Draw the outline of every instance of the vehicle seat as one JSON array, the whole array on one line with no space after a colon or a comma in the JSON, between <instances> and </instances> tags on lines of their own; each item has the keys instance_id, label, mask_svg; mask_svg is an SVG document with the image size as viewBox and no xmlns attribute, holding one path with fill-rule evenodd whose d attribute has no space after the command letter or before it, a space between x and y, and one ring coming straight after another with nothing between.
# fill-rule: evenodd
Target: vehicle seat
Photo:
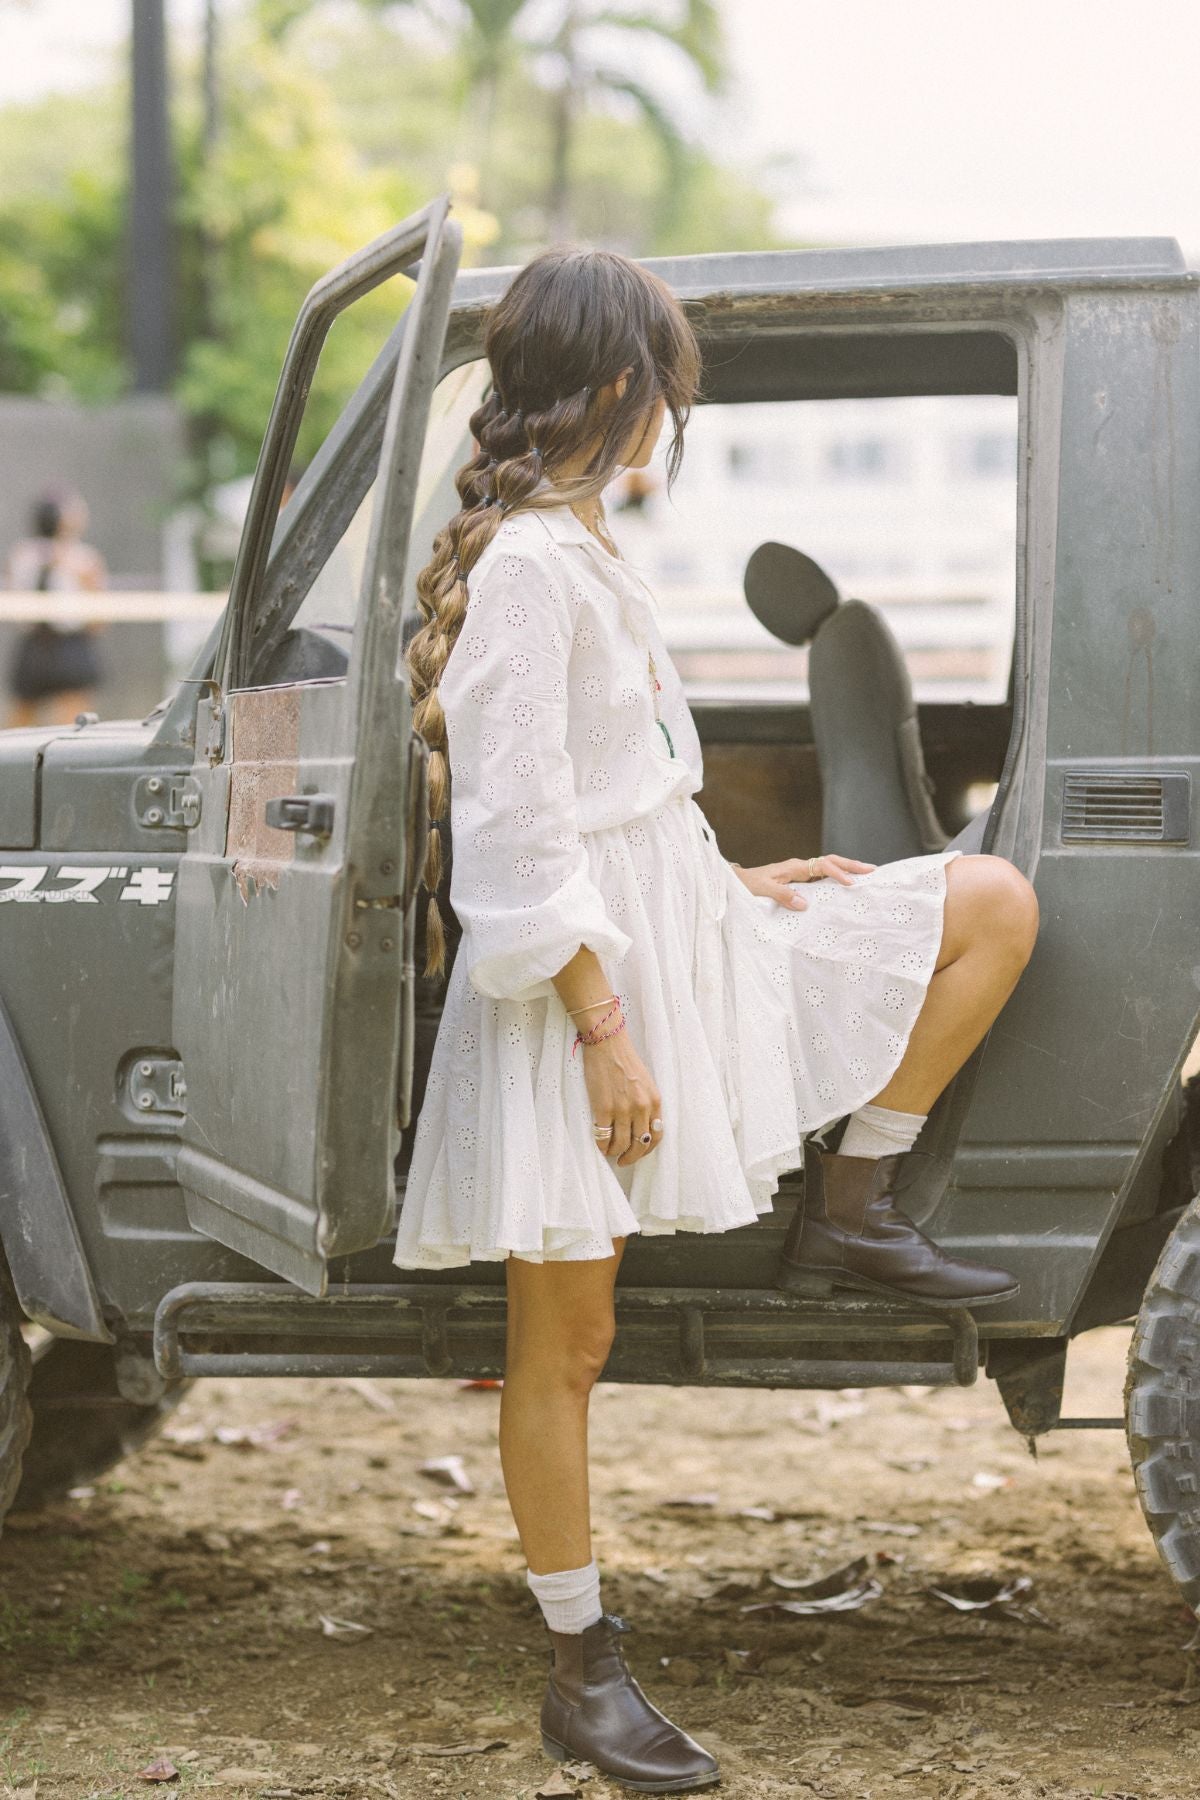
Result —
<instances>
[{"instance_id":1,"label":"vehicle seat","mask_svg":"<svg viewBox=\"0 0 1200 1800\"><path fill-rule=\"evenodd\" d=\"M302 627L293 627L284 634L267 659L263 667L255 669L254 676L257 685L272 686L343 677L347 672L349 660L348 651L322 635L321 631Z\"/></svg>"},{"instance_id":2,"label":"vehicle seat","mask_svg":"<svg viewBox=\"0 0 1200 1800\"><path fill-rule=\"evenodd\" d=\"M977 849L988 817L987 808L950 840L933 806L934 784L926 771L910 678L897 640L879 611L867 602L842 599L834 582L815 560L790 546L767 541L748 559L743 586L752 612L773 635L790 644L810 643L808 670L812 727L822 786L822 849L878 864L953 847L968 851Z\"/></svg>"}]
</instances>

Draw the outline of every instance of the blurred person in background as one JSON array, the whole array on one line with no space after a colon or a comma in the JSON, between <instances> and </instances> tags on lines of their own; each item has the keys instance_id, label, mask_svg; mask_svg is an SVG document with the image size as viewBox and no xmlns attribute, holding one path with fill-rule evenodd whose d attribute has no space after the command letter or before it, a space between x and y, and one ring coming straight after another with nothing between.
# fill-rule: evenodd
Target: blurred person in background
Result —
<instances>
[{"instance_id":1,"label":"blurred person in background","mask_svg":"<svg viewBox=\"0 0 1200 1800\"><path fill-rule=\"evenodd\" d=\"M9 554L5 584L12 590L45 592L48 596L46 617L23 630L9 667L10 708L6 722L9 727L48 723L71 723L81 711L93 710L94 692L103 676L94 638L103 627L99 621L88 621L66 596L105 589L108 575L102 555L84 540L90 515L81 496L64 490L45 494L33 504L29 536L17 542Z\"/></svg>"}]
</instances>

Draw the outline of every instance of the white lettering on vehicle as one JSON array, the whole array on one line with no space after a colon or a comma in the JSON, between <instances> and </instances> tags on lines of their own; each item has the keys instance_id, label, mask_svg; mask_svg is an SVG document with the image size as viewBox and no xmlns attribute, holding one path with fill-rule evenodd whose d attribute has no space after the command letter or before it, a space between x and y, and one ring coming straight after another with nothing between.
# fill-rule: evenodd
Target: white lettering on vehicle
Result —
<instances>
[{"instance_id":1,"label":"white lettering on vehicle","mask_svg":"<svg viewBox=\"0 0 1200 1800\"><path fill-rule=\"evenodd\" d=\"M128 866L59 866L0 865L0 881L13 884L0 889L0 903L64 903L99 904L102 897L98 891L105 882L119 880L125 883L116 897L145 905L157 905L172 898L175 870L146 865L129 871Z\"/></svg>"}]
</instances>

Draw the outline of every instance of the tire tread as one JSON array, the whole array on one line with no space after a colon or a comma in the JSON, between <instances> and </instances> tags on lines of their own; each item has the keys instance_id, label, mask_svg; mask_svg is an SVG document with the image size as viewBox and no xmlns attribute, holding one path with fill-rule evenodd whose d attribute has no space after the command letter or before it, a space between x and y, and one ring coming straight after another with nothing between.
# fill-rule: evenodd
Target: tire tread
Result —
<instances>
[{"instance_id":1,"label":"tire tread","mask_svg":"<svg viewBox=\"0 0 1200 1800\"><path fill-rule=\"evenodd\" d=\"M21 1482L23 1458L32 1433L33 1417L28 1393L32 1367L31 1351L21 1331L22 1314L6 1268L0 1265L0 1528L16 1497Z\"/></svg>"},{"instance_id":2,"label":"tire tread","mask_svg":"<svg viewBox=\"0 0 1200 1800\"><path fill-rule=\"evenodd\" d=\"M1163 1248L1146 1289L1130 1344L1124 1395L1127 1434L1138 1499L1162 1560L1190 1607L1200 1612L1200 1199L1198 1195L1183 1213Z\"/></svg>"}]
</instances>

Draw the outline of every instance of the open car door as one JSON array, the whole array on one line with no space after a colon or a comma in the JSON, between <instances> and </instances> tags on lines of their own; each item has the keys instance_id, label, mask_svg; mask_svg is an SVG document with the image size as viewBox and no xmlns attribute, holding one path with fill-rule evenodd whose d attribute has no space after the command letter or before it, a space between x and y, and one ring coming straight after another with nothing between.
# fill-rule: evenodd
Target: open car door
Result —
<instances>
[{"instance_id":1,"label":"open car door","mask_svg":"<svg viewBox=\"0 0 1200 1800\"><path fill-rule=\"evenodd\" d=\"M326 1291L328 1259L375 1245L393 1225L398 1077L406 1005L411 1010L413 921L425 841L424 745L413 731L401 651L403 582L422 445L442 351L462 236L443 196L333 271L308 295L289 345L255 477L210 690L197 707L195 763L180 801L192 827L177 886L173 1032L186 1090L177 1169L191 1225L317 1296ZM346 666L252 686L264 572L310 383L327 333L341 310L420 258L419 275L407 308L382 442L367 556Z\"/></svg>"}]
</instances>

